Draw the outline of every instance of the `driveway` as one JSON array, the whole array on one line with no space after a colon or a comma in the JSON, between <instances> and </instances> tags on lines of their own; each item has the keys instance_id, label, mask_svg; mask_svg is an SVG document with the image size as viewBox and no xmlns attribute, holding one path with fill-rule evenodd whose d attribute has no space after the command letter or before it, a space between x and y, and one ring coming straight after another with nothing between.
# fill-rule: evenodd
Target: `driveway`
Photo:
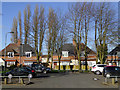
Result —
<instances>
[{"instance_id":1,"label":"driveway","mask_svg":"<svg viewBox=\"0 0 120 90\"><path fill-rule=\"evenodd\" d=\"M119 86L115 85L113 86L111 83L107 85L105 85L103 84L104 80L104 77L101 75L95 75L92 73L71 73L67 72L69 73L53 73L45 74L47 75L42 74L39 76L35 78L33 78L30 80L34 83L33 84L27 85L19 85L21 84L13 85L11 84L10 86L9 84L5 85L3 83L2 87L5 88L116 88ZM93 78L97 78L98 80L95 81Z\"/></svg>"}]
</instances>

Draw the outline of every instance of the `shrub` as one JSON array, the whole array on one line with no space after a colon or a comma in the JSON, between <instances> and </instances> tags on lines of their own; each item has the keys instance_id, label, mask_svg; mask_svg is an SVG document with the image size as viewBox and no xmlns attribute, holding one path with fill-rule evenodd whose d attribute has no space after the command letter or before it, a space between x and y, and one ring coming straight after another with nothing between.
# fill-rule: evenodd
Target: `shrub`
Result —
<instances>
[{"instance_id":1,"label":"shrub","mask_svg":"<svg viewBox=\"0 0 120 90\"><path fill-rule=\"evenodd\" d=\"M17 66L15 65L11 65L9 68L9 70L11 70L15 68Z\"/></svg>"}]
</instances>

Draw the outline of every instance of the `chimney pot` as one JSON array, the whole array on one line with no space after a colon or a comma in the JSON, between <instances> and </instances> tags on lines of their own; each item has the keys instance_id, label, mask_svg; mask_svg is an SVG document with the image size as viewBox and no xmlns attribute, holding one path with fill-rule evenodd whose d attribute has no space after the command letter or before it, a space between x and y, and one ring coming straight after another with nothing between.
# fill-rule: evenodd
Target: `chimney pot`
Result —
<instances>
[{"instance_id":1,"label":"chimney pot","mask_svg":"<svg viewBox=\"0 0 120 90\"><path fill-rule=\"evenodd\" d=\"M76 43L74 39L73 40L73 46L76 46Z\"/></svg>"},{"instance_id":2,"label":"chimney pot","mask_svg":"<svg viewBox=\"0 0 120 90\"><path fill-rule=\"evenodd\" d=\"M20 39L18 39L17 45L20 45L21 43Z\"/></svg>"}]
</instances>

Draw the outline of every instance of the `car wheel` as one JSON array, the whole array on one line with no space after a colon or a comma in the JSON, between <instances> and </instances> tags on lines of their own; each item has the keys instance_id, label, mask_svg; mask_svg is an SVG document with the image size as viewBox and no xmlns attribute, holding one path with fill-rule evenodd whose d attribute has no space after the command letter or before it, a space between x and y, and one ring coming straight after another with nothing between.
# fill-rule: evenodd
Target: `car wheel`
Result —
<instances>
[{"instance_id":1,"label":"car wheel","mask_svg":"<svg viewBox=\"0 0 120 90\"><path fill-rule=\"evenodd\" d=\"M95 73L96 75L100 75L102 73L100 71L96 71Z\"/></svg>"},{"instance_id":2,"label":"car wheel","mask_svg":"<svg viewBox=\"0 0 120 90\"><path fill-rule=\"evenodd\" d=\"M45 70L42 72L45 74L48 72Z\"/></svg>"}]
</instances>

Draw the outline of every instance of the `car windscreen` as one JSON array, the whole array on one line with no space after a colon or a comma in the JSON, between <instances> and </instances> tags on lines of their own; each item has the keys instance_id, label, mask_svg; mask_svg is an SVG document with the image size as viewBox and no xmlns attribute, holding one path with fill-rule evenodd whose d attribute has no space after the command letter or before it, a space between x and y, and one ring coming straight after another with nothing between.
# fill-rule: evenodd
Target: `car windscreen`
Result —
<instances>
[{"instance_id":1,"label":"car windscreen","mask_svg":"<svg viewBox=\"0 0 120 90\"><path fill-rule=\"evenodd\" d=\"M111 70L120 71L120 67L107 67L106 70Z\"/></svg>"}]
</instances>

